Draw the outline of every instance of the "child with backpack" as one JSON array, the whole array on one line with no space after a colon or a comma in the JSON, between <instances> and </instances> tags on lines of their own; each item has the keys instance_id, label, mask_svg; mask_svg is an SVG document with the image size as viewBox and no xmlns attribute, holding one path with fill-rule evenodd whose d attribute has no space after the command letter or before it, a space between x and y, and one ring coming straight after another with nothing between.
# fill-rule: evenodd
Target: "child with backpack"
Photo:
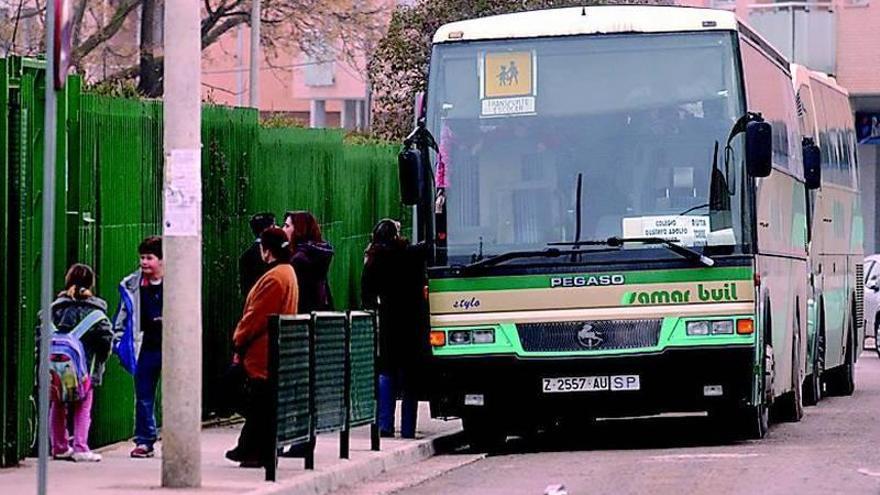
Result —
<instances>
[{"instance_id":1,"label":"child with backpack","mask_svg":"<svg viewBox=\"0 0 880 495\"><path fill-rule=\"evenodd\" d=\"M61 460L71 460L75 462L98 462L102 457L88 448L88 441L94 388L100 385L106 361L110 354L113 335L112 326L106 314L107 303L92 294L95 278L93 270L85 264L73 264L66 273L64 290L51 305L51 345L49 350L50 390L50 435L53 458ZM68 436L67 419L69 414L73 417L72 443Z\"/></svg>"}]
</instances>

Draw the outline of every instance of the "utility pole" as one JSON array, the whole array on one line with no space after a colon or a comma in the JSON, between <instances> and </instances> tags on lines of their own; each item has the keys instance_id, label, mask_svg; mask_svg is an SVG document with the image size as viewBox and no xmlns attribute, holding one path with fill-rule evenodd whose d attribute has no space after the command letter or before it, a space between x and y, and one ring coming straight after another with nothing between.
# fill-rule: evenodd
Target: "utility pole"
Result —
<instances>
[{"instance_id":1,"label":"utility pole","mask_svg":"<svg viewBox=\"0 0 880 495\"><path fill-rule=\"evenodd\" d=\"M260 15L260 0L252 0L251 19L250 59L250 71L249 106L253 108L259 108L259 67L260 35L261 24Z\"/></svg>"},{"instance_id":2,"label":"utility pole","mask_svg":"<svg viewBox=\"0 0 880 495\"><path fill-rule=\"evenodd\" d=\"M240 107L244 107L244 61L243 57L244 45L244 30L243 25L239 25L236 29L236 106Z\"/></svg>"},{"instance_id":3,"label":"utility pole","mask_svg":"<svg viewBox=\"0 0 880 495\"><path fill-rule=\"evenodd\" d=\"M164 26L165 72L164 123L164 187L163 246L165 265L163 319L163 338L162 405L163 417L162 486L170 488L200 487L201 483L201 454L202 332L201 289L202 285L201 228L201 71L200 0L174 0L165 3Z\"/></svg>"},{"instance_id":4,"label":"utility pole","mask_svg":"<svg viewBox=\"0 0 880 495\"><path fill-rule=\"evenodd\" d=\"M47 49L45 79L45 105L42 207L43 213L41 263L41 310L42 320L40 340L38 389L39 395L38 448L38 474L37 493L43 495L47 494L49 445L49 371L48 366L52 324L51 307L53 291L54 234L55 222L57 104L56 100L55 73L57 60L53 50L55 46L56 6L55 0L49 0L46 5L46 45Z\"/></svg>"}]
</instances>

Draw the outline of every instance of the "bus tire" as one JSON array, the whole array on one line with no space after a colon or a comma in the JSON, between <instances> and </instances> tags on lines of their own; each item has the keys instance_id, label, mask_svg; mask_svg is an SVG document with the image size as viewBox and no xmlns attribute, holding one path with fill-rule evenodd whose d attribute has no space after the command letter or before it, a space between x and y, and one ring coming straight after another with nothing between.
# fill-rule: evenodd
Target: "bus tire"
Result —
<instances>
[{"instance_id":1,"label":"bus tire","mask_svg":"<svg viewBox=\"0 0 880 495\"><path fill-rule=\"evenodd\" d=\"M764 438L769 430L769 409L765 403L755 406L740 407L730 411L723 412L718 415L718 419L719 427L726 431L731 432L736 439L749 440L758 440Z\"/></svg>"},{"instance_id":2,"label":"bus tire","mask_svg":"<svg viewBox=\"0 0 880 495\"><path fill-rule=\"evenodd\" d=\"M764 438L769 430L769 405L772 395L773 383L775 376L775 365L773 360L772 347L766 343L760 356L760 362L762 362L761 377L759 381L759 389L756 395L759 399L759 403L755 405L735 407L718 413L721 428L732 433L737 439L756 440Z\"/></svg>"},{"instance_id":3,"label":"bus tire","mask_svg":"<svg viewBox=\"0 0 880 495\"><path fill-rule=\"evenodd\" d=\"M855 388L854 374L855 360L855 347L853 335L852 321L848 325L844 364L832 370L828 374L829 376L826 382L827 390L829 395L846 396L853 395Z\"/></svg>"},{"instance_id":4,"label":"bus tire","mask_svg":"<svg viewBox=\"0 0 880 495\"><path fill-rule=\"evenodd\" d=\"M880 312L874 318L874 330L875 344L874 349L879 358L880 356L880 341L877 337L880 332Z\"/></svg>"},{"instance_id":5,"label":"bus tire","mask_svg":"<svg viewBox=\"0 0 880 495\"><path fill-rule=\"evenodd\" d=\"M820 332L817 332L813 355L810 365L811 373L805 379L803 387L803 400L805 405L810 406L816 405L821 400L822 386L822 380L821 361L819 358L819 353L824 351L824 344Z\"/></svg>"},{"instance_id":6,"label":"bus tire","mask_svg":"<svg viewBox=\"0 0 880 495\"><path fill-rule=\"evenodd\" d=\"M802 393L802 380L800 379L799 358L800 351L798 334L796 332L793 341L791 372L792 390L779 398L775 408L779 419L788 422L798 422L803 418L804 412Z\"/></svg>"},{"instance_id":7,"label":"bus tire","mask_svg":"<svg viewBox=\"0 0 880 495\"><path fill-rule=\"evenodd\" d=\"M462 424L465 436L472 450L480 452L494 453L500 450L503 446L506 440L506 430L495 420L494 422L491 415L483 413L473 413L462 416Z\"/></svg>"}]
</instances>

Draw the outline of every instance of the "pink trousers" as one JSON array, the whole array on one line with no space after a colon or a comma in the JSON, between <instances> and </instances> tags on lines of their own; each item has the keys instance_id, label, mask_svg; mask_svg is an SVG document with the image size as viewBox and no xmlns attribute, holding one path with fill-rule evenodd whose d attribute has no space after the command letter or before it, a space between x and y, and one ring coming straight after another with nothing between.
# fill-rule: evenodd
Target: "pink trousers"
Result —
<instances>
[{"instance_id":1,"label":"pink trousers","mask_svg":"<svg viewBox=\"0 0 880 495\"><path fill-rule=\"evenodd\" d=\"M70 447L67 424L68 410L72 415L73 422L72 429L72 446L74 452L89 452L88 438L91 421L90 415L94 391L90 390L86 397L82 401L70 403L63 403L52 400L50 404L51 443L54 456L64 454Z\"/></svg>"}]
</instances>

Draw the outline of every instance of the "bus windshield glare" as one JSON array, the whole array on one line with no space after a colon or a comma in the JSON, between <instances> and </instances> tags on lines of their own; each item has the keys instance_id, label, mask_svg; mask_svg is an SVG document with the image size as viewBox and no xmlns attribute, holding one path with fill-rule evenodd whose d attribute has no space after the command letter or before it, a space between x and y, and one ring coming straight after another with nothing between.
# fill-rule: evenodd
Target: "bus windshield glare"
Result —
<instances>
[{"instance_id":1,"label":"bus windshield glare","mask_svg":"<svg viewBox=\"0 0 880 495\"><path fill-rule=\"evenodd\" d=\"M429 83L428 123L441 148L435 164L435 184L445 197L447 217L447 255L450 262L467 260L479 252L489 256L512 251L542 249L549 243L574 241L577 228L577 179L582 175L581 212L581 240L614 237L663 237L687 246L740 252L748 241L748 230L744 233L743 188L740 137L725 149L732 125L744 111L733 32L700 32L694 33L580 36L440 44L434 46ZM625 248L665 251L662 246L632 244Z\"/></svg>"}]
</instances>

